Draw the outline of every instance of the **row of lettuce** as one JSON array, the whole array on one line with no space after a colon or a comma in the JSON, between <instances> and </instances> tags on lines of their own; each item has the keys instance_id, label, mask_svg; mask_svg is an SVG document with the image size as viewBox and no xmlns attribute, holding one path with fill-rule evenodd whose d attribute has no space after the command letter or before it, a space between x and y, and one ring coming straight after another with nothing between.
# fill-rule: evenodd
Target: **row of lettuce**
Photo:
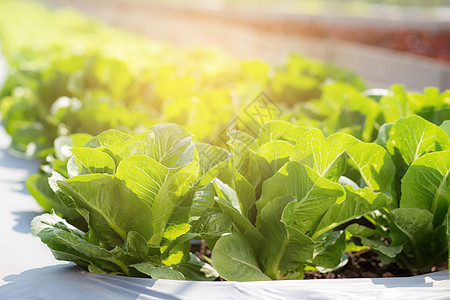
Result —
<instances>
[{"instance_id":1,"label":"row of lettuce","mask_svg":"<svg viewBox=\"0 0 450 300\"><path fill-rule=\"evenodd\" d=\"M2 50L9 65L9 74L1 93L2 120L12 139L11 150L18 154L44 159L40 172L27 180L28 190L45 210L56 212L36 218L32 223L33 230L59 259L71 261L92 272L177 279L212 280L220 276L228 280L302 279L305 268L327 272L343 266L347 260L344 250L372 248L385 263L396 262L405 269L423 272L448 258L450 161L450 92L428 87L423 93L408 93L398 84L387 90L366 90L361 79L349 71L296 55L290 56L285 65L275 67L258 60L239 60L212 49L176 49L96 22L70 11L49 11L35 3L5 0L0 5L0 34ZM189 252L191 239L205 240L213 257L202 261ZM353 220L362 218L368 221L349 225Z\"/></svg>"},{"instance_id":2,"label":"row of lettuce","mask_svg":"<svg viewBox=\"0 0 450 300\"><path fill-rule=\"evenodd\" d=\"M344 250L363 246L372 248L384 263L396 262L400 267L413 271L425 272L447 259L450 239L450 120L439 127L418 116L409 116L384 126L376 142L367 143L345 133L337 133L324 137L322 131L294 125L284 121L272 121L264 124L256 137L236 130L228 132L230 151L205 143L196 143L190 133L179 125L169 123L155 125L147 131L133 136L111 129L87 140L84 146L71 148L72 155L57 163L49 180L50 190L44 197L56 207L65 207L59 213L71 218L73 226L55 213L38 216L32 221L32 230L53 252L57 259L72 261L92 272L172 279L213 280L220 276L227 280L243 281L281 279L302 279L305 268L326 272L340 268L348 262ZM192 239L204 240L212 251L211 259L200 260L190 252ZM80 142L80 135L69 137ZM364 217L366 222L351 222Z\"/></svg>"},{"instance_id":3,"label":"row of lettuce","mask_svg":"<svg viewBox=\"0 0 450 300\"><path fill-rule=\"evenodd\" d=\"M0 37L2 51L9 65L7 80L0 93L2 119L7 131L12 137L11 149L22 156L43 158L53 152L53 142L56 137L78 132L96 135L109 128L119 128L129 133L140 132L157 123L168 122L182 124L201 141L215 142L215 137L227 130L230 120L239 117L249 124L248 115L242 113L262 90L278 107L278 113L263 120L280 119L290 121L297 125L321 128L326 135L339 131L351 134L365 141L372 141L381 125L387 122L394 122L401 116L417 114L436 124L441 124L450 114L447 92L441 93L432 87L423 93L407 93L397 85L379 103L380 92L364 92L365 86L361 78L347 70L297 55L291 55L283 65L275 66L253 59L237 59L211 48L178 49L103 24L68 10L51 11L33 2L4 0L0 12ZM262 123L258 121L255 132Z\"/></svg>"},{"instance_id":4,"label":"row of lettuce","mask_svg":"<svg viewBox=\"0 0 450 300\"><path fill-rule=\"evenodd\" d=\"M109 128L122 128L134 133L160 122L175 122L183 125L201 140L209 140L225 129L229 122L262 90L270 91L274 98L302 101L320 96L320 85L329 78L346 82L360 90L364 88L362 80L352 72L296 55L291 56L285 64L276 67L259 60L234 58L221 51L209 48L197 48L181 50L89 19L78 13L68 10L50 11L34 2L5 0L1 2L0 17L0 36L2 51L9 65L9 75L1 93L3 122L13 139L13 149L30 157L43 157L52 152L53 140L58 136L78 132L97 134Z\"/></svg>"}]
</instances>

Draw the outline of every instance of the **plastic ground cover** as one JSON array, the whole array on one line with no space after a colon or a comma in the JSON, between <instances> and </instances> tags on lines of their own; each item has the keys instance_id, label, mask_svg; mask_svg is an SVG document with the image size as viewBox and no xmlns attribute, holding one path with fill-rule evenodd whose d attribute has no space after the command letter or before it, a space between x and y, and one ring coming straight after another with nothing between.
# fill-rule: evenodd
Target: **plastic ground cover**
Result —
<instances>
[{"instance_id":1,"label":"plastic ground cover","mask_svg":"<svg viewBox=\"0 0 450 300\"><path fill-rule=\"evenodd\" d=\"M30 225L32 218L43 211L25 189L25 179L37 170L39 163L14 157L9 154L7 148L10 140L2 127L0 127L0 265L0 299L300 299L418 299L450 299L450 282L448 270L414 277L401 278L357 279L331 279L292 281L254 282L199 282L130 278L119 276L94 274L83 271L74 264L55 260L50 251L39 239L31 234Z\"/></svg>"}]
</instances>

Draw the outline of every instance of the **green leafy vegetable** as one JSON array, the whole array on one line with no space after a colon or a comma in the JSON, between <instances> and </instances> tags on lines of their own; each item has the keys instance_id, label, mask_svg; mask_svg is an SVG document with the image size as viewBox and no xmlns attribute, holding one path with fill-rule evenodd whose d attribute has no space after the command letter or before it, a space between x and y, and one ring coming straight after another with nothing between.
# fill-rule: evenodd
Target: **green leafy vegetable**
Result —
<instances>
[{"instance_id":1,"label":"green leafy vegetable","mask_svg":"<svg viewBox=\"0 0 450 300\"><path fill-rule=\"evenodd\" d=\"M362 176L368 178L377 172L386 174L395 170L392 162L386 151L380 146L368 147L380 153L374 157L362 156L356 146L367 147L366 144L346 134L337 134L325 139L320 131L284 124L280 121L267 123L263 126L259 135L252 140L242 134L231 134L232 153L230 158L233 163L228 165L228 171L216 173L218 177L211 181L214 187L215 205L206 211L195 223L194 229L202 238L206 239L212 251L212 263L222 277L229 280L303 279L303 271L306 266L312 266L324 272L331 271L344 265L347 259L344 253L346 246L344 231L332 231L337 227L391 205L391 198L386 194L375 192L368 187L361 189L355 189L350 186L345 187L324 177L328 174L336 174L330 178L338 181L339 175L344 173L347 163L347 157L352 156ZM369 181L375 186L390 186L394 174L386 177L379 176ZM247 179L250 166L262 175L251 178L253 185ZM205 201L210 201L211 193L205 194ZM256 158L256 165L248 163ZM312 140L312 134L318 138ZM348 150L355 144L355 149Z\"/></svg>"},{"instance_id":2,"label":"green leafy vegetable","mask_svg":"<svg viewBox=\"0 0 450 300\"><path fill-rule=\"evenodd\" d=\"M213 264L221 276L228 280L243 281L271 280L259 268L257 264L256 258L251 245L245 238L235 232L234 234L225 236L218 241L215 246L213 252Z\"/></svg>"},{"instance_id":3,"label":"green leafy vegetable","mask_svg":"<svg viewBox=\"0 0 450 300\"><path fill-rule=\"evenodd\" d=\"M198 155L190 135L183 128L173 124L159 124L148 131L133 137L114 131L107 131L89 140L84 147L77 147L70 150L75 154L68 160L67 167L71 177L67 179L56 171L50 179L50 185L66 209L76 210L87 224L88 232L81 231L55 215L44 215L33 220L33 232L54 251L56 258L73 261L89 271L97 272L171 279L184 279L183 270L188 271L188 278L203 278L208 281L215 276L212 267L206 267L189 255L189 240L198 235L191 232L186 219L171 219L177 211L178 205L196 193L191 191L199 173ZM78 172L69 171L73 160ZM180 132L184 135L177 140L176 132ZM42 177L29 183L39 184ZM79 245L73 246L72 240L76 238ZM167 167L159 162L155 158L171 166ZM177 271L172 266L181 265ZM58 237L56 244L54 236Z\"/></svg>"},{"instance_id":4,"label":"green leafy vegetable","mask_svg":"<svg viewBox=\"0 0 450 300\"><path fill-rule=\"evenodd\" d=\"M401 267L414 271L427 272L435 265L448 258L448 249L446 233L448 229L446 222L450 200L449 191L450 157L449 144L450 140L443 130L437 126L417 116L412 116L399 119L392 127L387 144L387 148L396 166L397 172L393 182L397 188L396 194L399 208L391 210L382 210L380 214L374 216L373 221L376 230L351 228L352 233L355 238L359 238L362 244L371 247L387 261L396 261Z\"/></svg>"}]
</instances>

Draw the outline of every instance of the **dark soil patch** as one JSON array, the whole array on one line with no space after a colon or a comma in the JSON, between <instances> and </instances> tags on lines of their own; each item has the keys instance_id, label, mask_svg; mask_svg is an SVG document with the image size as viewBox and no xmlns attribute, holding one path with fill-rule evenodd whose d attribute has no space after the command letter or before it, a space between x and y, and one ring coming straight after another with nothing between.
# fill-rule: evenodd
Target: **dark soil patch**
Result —
<instances>
[{"instance_id":1,"label":"dark soil patch","mask_svg":"<svg viewBox=\"0 0 450 300\"><path fill-rule=\"evenodd\" d=\"M343 267L333 272L326 273L322 273L318 271L305 271L305 279L325 279L348 278L371 278L406 277L420 275L418 272L412 272L402 269L396 263L386 264L382 264L376 253L369 249L356 252L347 252L348 258L348 263ZM206 261L204 257L211 257L211 252L205 243L198 242L191 246L191 251L204 261ZM429 270L432 272L444 270L448 269L448 261L445 261ZM224 279L217 279L221 281Z\"/></svg>"},{"instance_id":2,"label":"dark soil patch","mask_svg":"<svg viewBox=\"0 0 450 300\"><path fill-rule=\"evenodd\" d=\"M305 271L305 279L346 278L366 278L399 277L404 277L420 275L418 272L412 272L402 269L395 263L387 264L382 264L374 251L368 249L357 252L347 252L349 259L348 263L340 269L329 273L321 273L317 271ZM448 262L446 261L436 266L431 269L432 272L448 269Z\"/></svg>"}]
</instances>

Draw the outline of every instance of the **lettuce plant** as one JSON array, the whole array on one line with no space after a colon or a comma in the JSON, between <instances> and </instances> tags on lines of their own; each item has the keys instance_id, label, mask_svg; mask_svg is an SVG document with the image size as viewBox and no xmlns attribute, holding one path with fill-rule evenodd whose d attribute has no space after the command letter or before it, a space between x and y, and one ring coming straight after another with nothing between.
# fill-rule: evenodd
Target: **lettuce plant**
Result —
<instances>
[{"instance_id":1,"label":"lettuce plant","mask_svg":"<svg viewBox=\"0 0 450 300\"><path fill-rule=\"evenodd\" d=\"M204 213L194 226L212 249L212 263L222 277L228 280L258 280L302 278L304 267L313 267L324 272L335 269L345 264L344 252L346 245L343 229L349 221L363 217L373 224L371 228L356 224L349 225L346 230L354 239L376 251L384 262L396 262L402 267L414 271L427 272L433 266L448 258L449 180L449 138L441 128L417 116L399 119L385 134L389 137L377 139L379 143L364 143L349 135L340 133L333 134L325 138L319 130L297 127L285 122L269 122L264 125L259 135L254 139L242 132L231 132L232 162L228 166L234 175L222 177L220 173L213 182L216 205ZM218 223L222 226L212 226Z\"/></svg>"},{"instance_id":2,"label":"lettuce plant","mask_svg":"<svg viewBox=\"0 0 450 300\"><path fill-rule=\"evenodd\" d=\"M81 216L87 224L87 232L80 230L54 214L37 217L33 222L33 230L52 250L58 259L73 261L89 271L138 276L179 279L212 279L219 275L228 280L240 281L302 278L305 268L313 268L326 273L346 264L346 237L350 232L353 240L371 248L386 262L393 261L413 271L425 271L447 258L449 237L448 230L449 215L448 184L450 142L446 131L417 116L401 119L383 131L375 143L365 143L348 134L338 133L325 137L320 130L296 126L282 120L265 123L256 137L240 131L229 131L231 153L209 144L194 144L188 131L175 124L154 125L149 131L133 136L112 129L88 140L84 146L71 148L72 156L61 156L66 162L66 172L53 174L48 182L66 210ZM192 238L205 240L212 251L212 268L189 253ZM350 223L362 217L372 223L372 228Z\"/></svg>"},{"instance_id":3,"label":"lettuce plant","mask_svg":"<svg viewBox=\"0 0 450 300\"><path fill-rule=\"evenodd\" d=\"M73 226L55 214L46 214L35 218L32 223L32 230L53 252L57 259L72 261L91 272L139 276L147 275L156 278L185 279L215 279L214 270L189 254L190 246L189 239L194 237L187 222L190 210L183 210L183 204L189 199L201 171L198 152L190 134L181 126L173 124L162 124L154 126L148 131L132 136L116 130L108 130L92 138L82 147L75 147L70 150L73 154L67 163L67 177L55 171L50 180L50 186L65 207L79 214L86 222L89 231L85 232ZM203 170L208 167L203 164Z\"/></svg>"},{"instance_id":4,"label":"lettuce plant","mask_svg":"<svg viewBox=\"0 0 450 300\"><path fill-rule=\"evenodd\" d=\"M237 281L303 278L303 270L307 267L314 267L324 272L334 270L347 262L343 254L346 246L344 230L332 230L339 226L380 209L385 209L391 206L391 198L386 194L373 191L370 187L360 188L338 183L345 171L348 157L352 158L361 175L370 178L369 184L374 187L381 185L389 187L393 177L393 165L385 150L380 145L364 143L349 135L338 133L325 138L320 130L294 126L288 122L275 121L264 124L258 137L253 139L243 132L230 132L232 155L230 159L221 163L222 167L213 182L215 205L205 210L200 218L193 223L193 229L205 239L212 250L212 263L223 278ZM367 147L379 154L375 156L365 155L361 149ZM385 160L387 164L372 168L365 167L373 161L377 163ZM376 173L384 179L379 183L370 179Z\"/></svg>"},{"instance_id":5,"label":"lettuce plant","mask_svg":"<svg viewBox=\"0 0 450 300\"><path fill-rule=\"evenodd\" d=\"M388 138L379 139L386 141L383 145L391 156L396 166L395 181L393 182L394 206L392 210L381 210L379 215L374 216L374 228L367 228L360 225L352 225L349 229L361 243L374 249L385 262L395 261L402 267L414 271L424 272L429 271L432 267L448 258L448 243L450 239L448 223L450 202L450 142L449 137L443 129L417 116L412 116L405 118L401 118L386 131Z\"/></svg>"}]
</instances>

